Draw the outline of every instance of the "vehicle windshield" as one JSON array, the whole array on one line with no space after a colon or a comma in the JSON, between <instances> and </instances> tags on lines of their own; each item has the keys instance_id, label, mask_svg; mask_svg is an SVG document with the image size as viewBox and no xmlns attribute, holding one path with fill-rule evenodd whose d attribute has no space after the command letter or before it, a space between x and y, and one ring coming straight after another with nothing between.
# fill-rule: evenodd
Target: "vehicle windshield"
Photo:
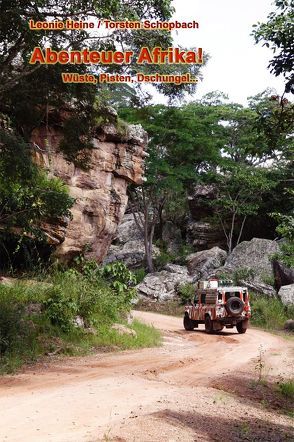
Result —
<instances>
[{"instance_id":1,"label":"vehicle windshield","mask_svg":"<svg viewBox=\"0 0 294 442\"><path fill-rule=\"evenodd\" d=\"M219 280L218 285L220 287L228 287L233 285L233 281L229 279L225 280Z\"/></svg>"},{"instance_id":2,"label":"vehicle windshield","mask_svg":"<svg viewBox=\"0 0 294 442\"><path fill-rule=\"evenodd\" d=\"M240 292L225 292L225 300L227 301L229 298L234 297L239 297L240 299Z\"/></svg>"}]
</instances>

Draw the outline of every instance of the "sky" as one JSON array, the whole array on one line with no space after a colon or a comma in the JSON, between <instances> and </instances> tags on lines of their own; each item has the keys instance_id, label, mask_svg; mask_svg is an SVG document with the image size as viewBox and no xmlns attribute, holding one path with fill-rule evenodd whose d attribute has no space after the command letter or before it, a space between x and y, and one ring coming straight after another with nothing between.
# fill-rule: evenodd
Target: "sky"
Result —
<instances>
[{"instance_id":1,"label":"sky","mask_svg":"<svg viewBox=\"0 0 294 442\"><path fill-rule=\"evenodd\" d=\"M283 78L272 75L267 68L269 61L273 55L272 51L261 44L255 45L254 39L250 34L252 30L252 25L260 21L266 21L268 13L275 10L271 0L173 0L173 6L177 9L172 20L185 21L196 20L199 24L199 29L184 29L177 31L173 31L174 46L195 47L202 47L204 52L208 52L211 57L206 66L202 71L204 79L200 83L194 96L190 96L187 100L196 99L213 90L219 90L228 94L231 101L246 104L247 97L255 95L269 87L274 89L281 95L284 89ZM164 98L160 97L155 94L154 99L159 102L165 102Z\"/></svg>"}]
</instances>

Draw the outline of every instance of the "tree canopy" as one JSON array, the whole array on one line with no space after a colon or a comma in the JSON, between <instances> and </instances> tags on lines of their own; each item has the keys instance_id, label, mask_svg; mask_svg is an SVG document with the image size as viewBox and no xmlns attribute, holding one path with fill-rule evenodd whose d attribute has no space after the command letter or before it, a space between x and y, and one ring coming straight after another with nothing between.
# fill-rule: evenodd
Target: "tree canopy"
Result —
<instances>
[{"instance_id":1,"label":"tree canopy","mask_svg":"<svg viewBox=\"0 0 294 442\"><path fill-rule=\"evenodd\" d=\"M170 106L156 105L137 109L125 108L120 111L121 116L131 122L140 122L150 135L149 156L146 163L146 180L141 191L137 189L135 194L141 211L147 203L150 215L149 224L154 220L160 223L162 218L182 220L181 209L187 214L187 209L182 203L195 183L210 184L215 186L216 198L212 205L226 238L229 252L241 240L245 223L255 217L267 217L269 225L272 221L269 214L275 207L282 211L288 210L286 198L280 196L291 184L291 170L293 159L293 104L268 90L249 99L248 106L227 102L226 96L218 92L208 94L200 100L181 106Z\"/></svg>"},{"instance_id":2,"label":"tree canopy","mask_svg":"<svg viewBox=\"0 0 294 442\"><path fill-rule=\"evenodd\" d=\"M275 0L276 11L271 12L268 16L268 21L264 23L258 22L254 27L253 33L256 43L262 42L264 46L268 47L273 51L274 55L269 64L270 71L277 76L282 75L285 79L285 92L290 92L294 93L294 59L293 55L294 51L294 0Z\"/></svg>"}]
</instances>

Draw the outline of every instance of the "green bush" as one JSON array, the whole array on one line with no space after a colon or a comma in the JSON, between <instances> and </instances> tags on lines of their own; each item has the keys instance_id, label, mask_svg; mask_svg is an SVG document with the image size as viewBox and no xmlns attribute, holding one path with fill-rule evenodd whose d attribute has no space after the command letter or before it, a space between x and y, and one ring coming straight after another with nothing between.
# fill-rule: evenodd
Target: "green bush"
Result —
<instances>
[{"instance_id":1,"label":"green bush","mask_svg":"<svg viewBox=\"0 0 294 442\"><path fill-rule=\"evenodd\" d=\"M58 287L54 287L48 292L49 298L44 301L46 315L52 324L58 326L64 332L68 332L73 328L74 324L74 319L78 312L78 305L76 301L71 297L67 297L61 289L62 288Z\"/></svg>"},{"instance_id":2,"label":"green bush","mask_svg":"<svg viewBox=\"0 0 294 442\"><path fill-rule=\"evenodd\" d=\"M285 396L291 399L294 399L294 381L292 380L288 380L290 381L283 382L279 384L279 388L281 393Z\"/></svg>"},{"instance_id":3,"label":"green bush","mask_svg":"<svg viewBox=\"0 0 294 442\"><path fill-rule=\"evenodd\" d=\"M21 365L23 360L29 355L29 359L34 359L39 352L38 333L38 326L32 319L29 306L38 303L39 299L39 293L33 287L27 287L21 283L14 285L6 285L0 284L0 371L10 372L13 368L17 368ZM31 298L31 303L28 302Z\"/></svg>"},{"instance_id":4,"label":"green bush","mask_svg":"<svg viewBox=\"0 0 294 442\"><path fill-rule=\"evenodd\" d=\"M293 315L293 307L289 306L290 307L284 306L280 300L276 298L271 298L259 295L251 295L250 300L252 311L252 315L251 324L262 327L268 329L281 329L287 319L291 319L291 315Z\"/></svg>"},{"instance_id":5,"label":"green bush","mask_svg":"<svg viewBox=\"0 0 294 442\"><path fill-rule=\"evenodd\" d=\"M54 289L58 288L59 296L53 300L59 304L54 307L60 310L61 317L64 317L66 323L73 322L74 317L80 315L88 325L92 325L94 318L97 320L97 314L104 323L110 323L117 320L124 313L130 310L131 306L131 300L134 294L132 289L122 283L123 290L117 288L115 282L121 282L116 280L111 280L110 269L107 270L108 280L103 276L103 268L96 269L94 266L91 272L87 266L86 275L75 270L69 270L65 272L57 273L52 278ZM64 310L64 305L68 305L68 309Z\"/></svg>"},{"instance_id":6,"label":"green bush","mask_svg":"<svg viewBox=\"0 0 294 442\"><path fill-rule=\"evenodd\" d=\"M244 267L246 268L240 268L234 271L232 276L234 284L237 285L243 280L252 281L255 275L254 269L248 268Z\"/></svg>"},{"instance_id":7,"label":"green bush","mask_svg":"<svg viewBox=\"0 0 294 442\"><path fill-rule=\"evenodd\" d=\"M194 284L190 283L185 283L187 284L181 284L178 288L178 293L181 300L181 304L183 305L185 304L194 298L195 292L195 288Z\"/></svg>"},{"instance_id":8,"label":"green bush","mask_svg":"<svg viewBox=\"0 0 294 442\"><path fill-rule=\"evenodd\" d=\"M115 322L124 322L127 315L131 308L135 290L132 286L136 281L135 276L121 263L116 263L101 267L95 263L81 260L79 269L71 269L64 271L56 271L51 275L47 275L43 281L32 280L19 282L9 285L0 284L0 372L12 371L26 361L35 360L38 355L54 351L70 354L79 354L101 346L113 346L121 348L128 348L153 345L159 343L158 333L154 330L134 322L133 328L137 333L137 338L130 336L118 336L117 332L111 329L111 325ZM78 316L82 317L85 326L93 328L90 334L86 329L77 327L75 319ZM37 305L37 312L33 309Z\"/></svg>"},{"instance_id":9,"label":"green bush","mask_svg":"<svg viewBox=\"0 0 294 442\"><path fill-rule=\"evenodd\" d=\"M156 270L158 271L162 270L165 265L174 261L175 257L175 256L170 253L165 251L161 251L161 253L155 258L154 263Z\"/></svg>"},{"instance_id":10,"label":"green bush","mask_svg":"<svg viewBox=\"0 0 294 442\"><path fill-rule=\"evenodd\" d=\"M134 274L136 278L137 284L141 283L144 279L146 275L147 274L145 269L143 268L140 268L133 270L133 274Z\"/></svg>"}]
</instances>

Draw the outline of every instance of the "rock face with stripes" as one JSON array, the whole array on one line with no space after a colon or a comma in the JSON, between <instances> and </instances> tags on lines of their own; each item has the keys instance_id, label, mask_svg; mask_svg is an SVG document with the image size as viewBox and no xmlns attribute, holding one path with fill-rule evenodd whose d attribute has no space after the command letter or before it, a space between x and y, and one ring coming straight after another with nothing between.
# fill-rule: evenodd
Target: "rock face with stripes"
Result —
<instances>
[{"instance_id":1,"label":"rock face with stripes","mask_svg":"<svg viewBox=\"0 0 294 442\"><path fill-rule=\"evenodd\" d=\"M72 219L60 220L43 224L42 228L47 237L49 244L55 245L55 256L62 261L69 261L82 252L88 259L94 259L98 262L102 262L126 210L127 202L127 187L129 183L138 184L143 183L144 167L144 159L146 155L147 135L140 125L125 126L123 135L114 124L107 124L95 131L92 148L85 150L89 167L85 170L66 159L65 155L60 151L59 146L63 137L62 124L48 127L41 127L34 129L31 140L34 147L33 154L35 162L48 171L49 175L57 177L67 184L70 195L76 200L72 208Z\"/></svg>"}]
</instances>

